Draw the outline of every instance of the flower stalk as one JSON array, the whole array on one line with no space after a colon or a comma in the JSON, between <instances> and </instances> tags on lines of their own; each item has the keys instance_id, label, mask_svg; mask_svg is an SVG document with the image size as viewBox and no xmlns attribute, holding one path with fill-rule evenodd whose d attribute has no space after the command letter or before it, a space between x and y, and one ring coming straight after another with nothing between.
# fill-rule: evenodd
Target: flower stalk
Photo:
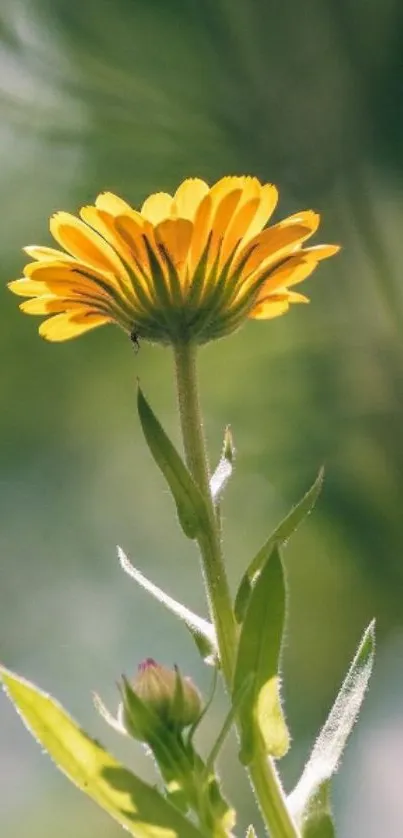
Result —
<instances>
[{"instance_id":1,"label":"flower stalk","mask_svg":"<svg viewBox=\"0 0 403 838\"><path fill-rule=\"evenodd\" d=\"M222 551L219 524L211 497L209 467L203 429L198 390L196 362L197 345L182 341L174 346L179 413L185 455L188 467L204 498L208 514L208 528L199 536L198 540L208 601L212 620L215 626L222 670L227 690L231 693L237 650L237 629ZM289 813L274 763L260 746L249 768L250 779L266 825L272 838L298 838L299 833Z\"/></svg>"}]
</instances>

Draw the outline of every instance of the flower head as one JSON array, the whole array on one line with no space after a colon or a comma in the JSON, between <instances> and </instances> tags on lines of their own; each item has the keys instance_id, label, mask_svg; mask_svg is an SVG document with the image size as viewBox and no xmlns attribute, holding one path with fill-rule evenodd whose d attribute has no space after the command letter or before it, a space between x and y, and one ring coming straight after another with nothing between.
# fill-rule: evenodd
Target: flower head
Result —
<instances>
[{"instance_id":1,"label":"flower head","mask_svg":"<svg viewBox=\"0 0 403 838\"><path fill-rule=\"evenodd\" d=\"M137 705L133 705L132 696L134 694L164 727L180 731L197 721L201 714L202 704L200 695L190 678L181 676L177 668L171 670L149 658L139 665L137 674L131 683L125 682L123 690L123 702L120 709L121 723L136 738L143 739L149 723L144 726L144 721L141 712L139 716Z\"/></svg>"},{"instance_id":2,"label":"flower head","mask_svg":"<svg viewBox=\"0 0 403 838\"><path fill-rule=\"evenodd\" d=\"M319 215L308 209L265 228L276 206L278 195L276 187L251 177L225 177L210 187L201 179L186 179L173 194L157 193L148 197L139 212L111 193L99 194L94 206L82 207L79 218L64 212L55 213L50 222L50 230L62 250L45 247L29 247L25 249L33 260L25 267L24 277L8 284L14 293L30 298L21 304L22 310L30 314L51 315L39 326L40 335L52 341L67 340L105 323L116 322L134 339L141 338L166 344L187 340L203 343L230 333L248 318L267 319L285 313L291 303L308 302L307 298L292 288L312 273L319 261L335 254L339 249L336 245L303 246L319 227Z\"/></svg>"}]
</instances>

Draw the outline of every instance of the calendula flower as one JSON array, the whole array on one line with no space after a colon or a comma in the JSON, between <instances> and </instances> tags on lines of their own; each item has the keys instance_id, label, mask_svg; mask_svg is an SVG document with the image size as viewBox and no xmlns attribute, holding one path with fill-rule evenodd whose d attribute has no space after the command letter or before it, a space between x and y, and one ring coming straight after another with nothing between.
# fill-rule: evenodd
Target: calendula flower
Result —
<instances>
[{"instance_id":1,"label":"calendula flower","mask_svg":"<svg viewBox=\"0 0 403 838\"><path fill-rule=\"evenodd\" d=\"M82 207L79 218L60 211L51 218L50 231L63 251L45 247L27 247L26 251L33 260L24 268L24 277L8 284L14 293L30 298L20 305L26 313L51 316L39 326L40 335L51 341L67 340L103 324L113 322L121 326L135 341L139 338L167 344L191 340L200 344L225 335L240 327L246 318L267 319L283 314L292 303L308 302L307 298L292 288L312 273L319 261L335 254L339 249L336 245L303 246L319 227L319 215L311 210L299 212L271 226L265 227L277 204L278 192L274 185L261 183L253 177L225 177L210 187L200 179L186 179L174 194L156 193L148 197L139 212L111 193L99 194L94 206Z\"/></svg>"}]
</instances>

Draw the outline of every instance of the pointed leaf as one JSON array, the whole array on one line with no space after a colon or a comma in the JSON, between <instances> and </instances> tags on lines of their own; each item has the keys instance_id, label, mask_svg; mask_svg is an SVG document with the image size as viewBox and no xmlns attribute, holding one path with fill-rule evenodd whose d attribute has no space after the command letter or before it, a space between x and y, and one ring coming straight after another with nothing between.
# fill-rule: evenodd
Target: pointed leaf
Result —
<instances>
[{"instance_id":1,"label":"pointed leaf","mask_svg":"<svg viewBox=\"0 0 403 838\"><path fill-rule=\"evenodd\" d=\"M248 677L254 675L253 685L242 704L239 715L241 726L241 760L247 764L253 759L257 733L260 732L267 753L275 757L281 757L286 753L289 743L289 736L283 715L279 694L279 660L285 617L285 585L281 558L276 545L265 564L251 594L239 641L233 688L234 700Z\"/></svg>"},{"instance_id":2,"label":"pointed leaf","mask_svg":"<svg viewBox=\"0 0 403 838\"><path fill-rule=\"evenodd\" d=\"M220 500L233 471L233 466L235 454L231 431L228 425L225 431L223 449L220 460L210 480L210 490L214 504L218 504Z\"/></svg>"},{"instance_id":3,"label":"pointed leaf","mask_svg":"<svg viewBox=\"0 0 403 838\"><path fill-rule=\"evenodd\" d=\"M203 528L208 520L208 516L202 494L179 454L160 424L139 387L137 405L140 420L146 441L156 463L162 472L168 484L176 504L179 521L184 532L187 537L194 539Z\"/></svg>"},{"instance_id":4,"label":"pointed leaf","mask_svg":"<svg viewBox=\"0 0 403 838\"><path fill-rule=\"evenodd\" d=\"M323 784L330 779L337 769L346 743L359 713L373 667L375 646L375 625L374 620L365 632L353 661L327 720L315 744L310 758L296 787L289 798L289 805L296 820L303 820L312 800L316 797Z\"/></svg>"},{"instance_id":5,"label":"pointed leaf","mask_svg":"<svg viewBox=\"0 0 403 838\"><path fill-rule=\"evenodd\" d=\"M132 564L122 549L118 546L118 556L122 569L144 589L149 593L184 623L192 635L201 655L206 662L211 663L218 658L218 652L216 638L214 628L210 622L193 613L192 611L168 595L161 589L149 580L137 569Z\"/></svg>"},{"instance_id":6,"label":"pointed leaf","mask_svg":"<svg viewBox=\"0 0 403 838\"><path fill-rule=\"evenodd\" d=\"M324 474L325 469L321 468L315 481L309 490L280 523L253 559L243 577L239 586L235 601L235 617L240 624L243 620L250 595L257 578L267 558L275 544L284 544L312 510L315 504L323 484Z\"/></svg>"},{"instance_id":7,"label":"pointed leaf","mask_svg":"<svg viewBox=\"0 0 403 838\"><path fill-rule=\"evenodd\" d=\"M308 809L304 814L303 822L301 826L301 838L335 838L335 831L330 808L329 797L329 783L325 782L320 787L309 803Z\"/></svg>"},{"instance_id":8,"label":"pointed leaf","mask_svg":"<svg viewBox=\"0 0 403 838\"><path fill-rule=\"evenodd\" d=\"M6 692L28 729L57 765L77 787L83 791L132 835L138 838L202 838L199 830L165 800L157 790L144 782L122 765L95 740L90 738L64 710L56 701L22 678L1 667L0 673Z\"/></svg>"}]
</instances>

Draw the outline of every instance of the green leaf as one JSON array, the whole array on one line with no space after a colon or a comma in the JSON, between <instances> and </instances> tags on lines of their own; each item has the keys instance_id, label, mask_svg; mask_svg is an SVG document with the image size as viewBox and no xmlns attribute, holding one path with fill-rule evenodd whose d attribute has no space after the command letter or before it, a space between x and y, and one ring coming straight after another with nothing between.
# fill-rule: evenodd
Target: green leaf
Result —
<instances>
[{"instance_id":1,"label":"green leaf","mask_svg":"<svg viewBox=\"0 0 403 838\"><path fill-rule=\"evenodd\" d=\"M239 641L233 688L234 701L248 678L253 674L254 678L253 685L242 704L239 715L241 726L241 760L248 765L253 758L257 733L260 732L267 753L275 757L282 757L289 748L289 736L281 706L279 692L279 660L285 617L285 587L282 563L278 548L274 546L257 580L250 597Z\"/></svg>"},{"instance_id":2,"label":"green leaf","mask_svg":"<svg viewBox=\"0 0 403 838\"><path fill-rule=\"evenodd\" d=\"M247 830L245 838L257 838L256 833L254 829L253 825L250 825Z\"/></svg>"},{"instance_id":3,"label":"green leaf","mask_svg":"<svg viewBox=\"0 0 403 838\"><path fill-rule=\"evenodd\" d=\"M172 613L182 621L190 632L196 644L199 651L206 663L214 663L218 658L218 651L214 627L209 621L202 618L180 603L168 595L161 589L149 580L136 568L132 564L122 549L118 545L117 549L119 561L122 568L125 572L145 590L161 603Z\"/></svg>"},{"instance_id":4,"label":"green leaf","mask_svg":"<svg viewBox=\"0 0 403 838\"><path fill-rule=\"evenodd\" d=\"M337 770L345 745L359 713L373 667L375 647L375 624L373 620L364 634L353 661L327 720L315 744L308 762L298 783L288 799L290 808L296 821L303 822L310 807L322 788Z\"/></svg>"},{"instance_id":5,"label":"green leaf","mask_svg":"<svg viewBox=\"0 0 403 838\"><path fill-rule=\"evenodd\" d=\"M248 602L254 585L265 562L275 544L284 544L312 510L322 488L325 470L321 468L315 481L308 491L279 524L261 548L252 561L246 571L239 586L234 605L235 616L238 623L243 621Z\"/></svg>"},{"instance_id":6,"label":"green leaf","mask_svg":"<svg viewBox=\"0 0 403 838\"><path fill-rule=\"evenodd\" d=\"M1 667L0 676L10 699L14 704L27 728L60 769L77 787L83 791L132 835L138 838L203 838L199 830L166 801L158 791L144 782L122 765L95 740L88 736L55 700L22 678Z\"/></svg>"},{"instance_id":7,"label":"green leaf","mask_svg":"<svg viewBox=\"0 0 403 838\"><path fill-rule=\"evenodd\" d=\"M156 463L162 472L168 484L176 504L179 521L186 536L192 539L196 538L198 534L206 525L208 521L208 515L202 495L193 478L145 398L139 386L137 403L139 416L146 441Z\"/></svg>"},{"instance_id":8,"label":"green leaf","mask_svg":"<svg viewBox=\"0 0 403 838\"><path fill-rule=\"evenodd\" d=\"M303 822L301 826L302 834L302 838L335 838L335 831L331 813L329 799L330 787L329 782L325 782L320 787L309 803L307 810L304 814Z\"/></svg>"},{"instance_id":9,"label":"green leaf","mask_svg":"<svg viewBox=\"0 0 403 838\"><path fill-rule=\"evenodd\" d=\"M235 452L231 431L228 425L225 431L224 438L223 448L220 460L210 480L210 489L214 505L218 504L220 500L233 471L233 467Z\"/></svg>"}]
</instances>

